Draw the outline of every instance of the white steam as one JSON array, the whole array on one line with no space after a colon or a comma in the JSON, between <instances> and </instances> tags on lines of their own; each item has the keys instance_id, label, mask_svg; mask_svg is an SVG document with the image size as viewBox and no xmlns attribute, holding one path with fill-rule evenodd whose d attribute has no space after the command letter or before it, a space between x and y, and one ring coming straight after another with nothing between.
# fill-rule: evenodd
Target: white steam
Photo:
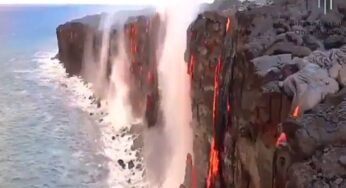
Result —
<instances>
[{"instance_id":1,"label":"white steam","mask_svg":"<svg viewBox=\"0 0 346 188\"><path fill-rule=\"evenodd\" d=\"M97 70L96 80L95 87L98 87L94 89L97 91L104 91L106 87L105 88L105 83L107 83L107 68L108 60L109 44L110 34L112 22L113 20L111 15L110 14L106 14L102 17L100 25L103 32L102 33L102 43L100 52L99 57L99 63L97 63L99 66ZM100 92L100 96L103 97L104 93ZM107 91L104 92L107 93Z\"/></svg>"},{"instance_id":2,"label":"white steam","mask_svg":"<svg viewBox=\"0 0 346 188\"><path fill-rule=\"evenodd\" d=\"M108 92L108 100L109 102L108 111L111 118L112 126L118 130L122 128L131 126L131 108L128 101L129 89L128 85L126 82L126 78L129 73L129 63L127 55L125 51L124 36L120 36L118 44L119 48L118 54L116 58L112 60L112 71L110 79L109 87Z\"/></svg>"},{"instance_id":3,"label":"white steam","mask_svg":"<svg viewBox=\"0 0 346 188\"><path fill-rule=\"evenodd\" d=\"M161 122L159 118L158 124L145 132L144 139L144 156L146 163L146 178L150 183L149 188L159 187L162 188L176 188L184 182L186 158L188 153L193 154L193 133L191 125L192 119L190 91L190 78L187 72L187 66L184 60L184 55L186 47L186 33L189 25L193 20L197 14L199 4L198 0L177 0L172 3L163 5L159 3L160 8L159 12L165 23L165 38L159 45L160 56L158 68L160 97L161 103L160 109L163 117ZM105 94L110 121L113 127L118 130L125 127L130 127L132 115L129 103L129 87L127 82L129 74L129 63L125 48L123 33L118 39L119 51L116 58L110 60L112 67L111 77L108 83L106 81L107 65L109 61L107 56L109 47L109 24L113 21L111 17L106 17L104 21L101 53L96 67L97 73L91 74L94 80L95 86L100 88L93 88L96 90L102 90ZM90 72L95 71L94 67L91 67Z\"/></svg>"},{"instance_id":4,"label":"white steam","mask_svg":"<svg viewBox=\"0 0 346 188\"><path fill-rule=\"evenodd\" d=\"M189 25L196 15L198 10L198 2L179 0L171 4L167 5L164 9L160 6L160 13L166 23L166 34L158 69L159 73L159 85L161 97L161 108L163 115L163 125L158 125L146 135L145 144L145 155L147 162L147 171L148 179L152 187L177 188L184 181L186 158L188 153L192 154L193 150L193 134L191 125L192 119L190 92L190 79L187 73L187 67L184 58L184 54L186 47L186 32Z\"/></svg>"}]
</instances>

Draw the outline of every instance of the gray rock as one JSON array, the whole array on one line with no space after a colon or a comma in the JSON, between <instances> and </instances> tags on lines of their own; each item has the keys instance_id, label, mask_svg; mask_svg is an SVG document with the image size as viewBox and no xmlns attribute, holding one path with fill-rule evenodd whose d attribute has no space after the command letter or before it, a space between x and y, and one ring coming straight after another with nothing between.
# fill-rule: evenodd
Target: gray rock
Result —
<instances>
[{"instance_id":1,"label":"gray rock","mask_svg":"<svg viewBox=\"0 0 346 188\"><path fill-rule=\"evenodd\" d=\"M117 161L120 166L121 166L124 170L126 166L123 160L121 159L120 159Z\"/></svg>"},{"instance_id":2,"label":"gray rock","mask_svg":"<svg viewBox=\"0 0 346 188\"><path fill-rule=\"evenodd\" d=\"M341 165L346 166L346 155L342 156L340 156L338 160L338 161Z\"/></svg>"},{"instance_id":3,"label":"gray rock","mask_svg":"<svg viewBox=\"0 0 346 188\"><path fill-rule=\"evenodd\" d=\"M132 160L128 162L128 169L132 169L134 166L134 162Z\"/></svg>"},{"instance_id":4,"label":"gray rock","mask_svg":"<svg viewBox=\"0 0 346 188\"><path fill-rule=\"evenodd\" d=\"M340 185L343 181L343 179L341 178L337 178L334 182L335 184Z\"/></svg>"},{"instance_id":5,"label":"gray rock","mask_svg":"<svg viewBox=\"0 0 346 188\"><path fill-rule=\"evenodd\" d=\"M341 46L345 44L346 40L345 42L345 37L341 35L331 35L324 41L324 45L326 49L336 48L340 48Z\"/></svg>"}]
</instances>

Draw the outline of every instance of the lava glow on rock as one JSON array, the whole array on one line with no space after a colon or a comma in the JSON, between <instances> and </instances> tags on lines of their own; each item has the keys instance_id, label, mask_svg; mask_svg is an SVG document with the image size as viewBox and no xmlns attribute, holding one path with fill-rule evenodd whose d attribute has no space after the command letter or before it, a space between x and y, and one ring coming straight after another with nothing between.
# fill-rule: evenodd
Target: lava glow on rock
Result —
<instances>
[{"instance_id":1,"label":"lava glow on rock","mask_svg":"<svg viewBox=\"0 0 346 188\"><path fill-rule=\"evenodd\" d=\"M137 29L135 24L131 24L130 29L130 38L131 52L132 54L136 54L137 52L137 46L136 42L137 34Z\"/></svg>"},{"instance_id":2,"label":"lava glow on rock","mask_svg":"<svg viewBox=\"0 0 346 188\"><path fill-rule=\"evenodd\" d=\"M187 162L186 166L190 166L191 168L191 181L190 188L197 188L197 178L195 166L193 163L193 161L192 157L190 153L188 153L187 158Z\"/></svg>"},{"instance_id":3,"label":"lava glow on rock","mask_svg":"<svg viewBox=\"0 0 346 188\"><path fill-rule=\"evenodd\" d=\"M214 132L211 144L209 159L209 170L207 180L207 188L209 188L213 187L213 186L215 179L219 172L219 151L216 145L215 137L216 133L215 134L216 122L216 115L217 103L219 95L220 83L221 61L221 57L219 55L217 67L215 67L214 82L214 87L213 106L213 124Z\"/></svg>"},{"instance_id":4,"label":"lava glow on rock","mask_svg":"<svg viewBox=\"0 0 346 188\"><path fill-rule=\"evenodd\" d=\"M194 54L191 54L190 59L190 61L188 69L188 74L191 75L191 79L193 79L193 76L195 64L195 59Z\"/></svg>"},{"instance_id":5,"label":"lava glow on rock","mask_svg":"<svg viewBox=\"0 0 346 188\"><path fill-rule=\"evenodd\" d=\"M284 144L287 140L286 134L282 132L278 138L276 142L276 147L281 147L279 146L283 145L283 142Z\"/></svg>"},{"instance_id":6,"label":"lava glow on rock","mask_svg":"<svg viewBox=\"0 0 346 188\"><path fill-rule=\"evenodd\" d=\"M293 119L294 118L298 118L300 113L300 107L301 106L297 105L294 110L292 114Z\"/></svg>"},{"instance_id":7,"label":"lava glow on rock","mask_svg":"<svg viewBox=\"0 0 346 188\"><path fill-rule=\"evenodd\" d=\"M228 16L226 26L226 32L229 32L231 24L230 18Z\"/></svg>"},{"instance_id":8,"label":"lava glow on rock","mask_svg":"<svg viewBox=\"0 0 346 188\"><path fill-rule=\"evenodd\" d=\"M207 180L207 188L212 188L215 180L215 178L218 174L219 170L219 152L216 146L215 141L215 136L214 136L211 143L211 149L209 159L209 170Z\"/></svg>"}]
</instances>

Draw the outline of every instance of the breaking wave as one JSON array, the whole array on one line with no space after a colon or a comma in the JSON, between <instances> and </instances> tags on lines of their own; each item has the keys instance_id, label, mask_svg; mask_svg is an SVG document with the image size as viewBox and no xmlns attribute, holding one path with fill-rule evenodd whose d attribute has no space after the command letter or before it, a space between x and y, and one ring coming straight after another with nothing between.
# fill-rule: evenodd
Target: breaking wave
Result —
<instances>
[{"instance_id":1,"label":"breaking wave","mask_svg":"<svg viewBox=\"0 0 346 188\"><path fill-rule=\"evenodd\" d=\"M36 53L34 56L34 61L37 62L37 68L36 72L38 77L39 83L52 87L58 87L66 93L66 99L72 107L77 107L89 114L92 119L97 123L94 124L99 126L101 134L101 138L104 155L110 159L108 164L109 172L108 183L110 187L118 188L125 187L146 187L146 183L143 178L144 174L144 167L142 162L141 151L133 147L139 135L132 132L126 127L120 129L116 129L111 125L112 118L108 113L107 101L97 101L94 96L92 89L92 84L84 82L81 78L76 76L68 77L64 68L58 60L50 58L56 54L52 52L41 52Z\"/></svg>"}]
</instances>

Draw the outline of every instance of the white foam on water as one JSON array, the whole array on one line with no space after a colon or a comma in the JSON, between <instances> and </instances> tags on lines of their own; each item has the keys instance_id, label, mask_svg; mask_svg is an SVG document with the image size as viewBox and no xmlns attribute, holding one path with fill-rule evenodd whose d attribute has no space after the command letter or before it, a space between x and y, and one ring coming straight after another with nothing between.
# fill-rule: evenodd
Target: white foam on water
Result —
<instances>
[{"instance_id":1,"label":"white foam on water","mask_svg":"<svg viewBox=\"0 0 346 188\"><path fill-rule=\"evenodd\" d=\"M103 146L103 152L110 160L108 165L110 172L108 180L109 186L113 188L141 187L145 187L146 185L143 178L143 168L139 169L136 168L137 164L143 167L142 160L136 157L136 152L140 152L137 150L131 150L136 136L123 129L114 129L111 123L113 116L108 115L108 108L106 100L101 102L101 108L98 108L93 96L92 85L84 82L80 77L72 76L74 77L68 77L64 68L60 62L55 59L50 59L56 54L51 52L37 52L34 56L34 60L38 63L38 67L36 71L39 79L39 83L45 85L54 87L58 86L62 90L68 93L67 99L71 106L79 108L89 114L93 114L91 117L99 124ZM134 164L134 168L129 169L128 165L131 160ZM124 169L117 160L122 160L126 166ZM113 135L115 139L112 139Z\"/></svg>"}]
</instances>

